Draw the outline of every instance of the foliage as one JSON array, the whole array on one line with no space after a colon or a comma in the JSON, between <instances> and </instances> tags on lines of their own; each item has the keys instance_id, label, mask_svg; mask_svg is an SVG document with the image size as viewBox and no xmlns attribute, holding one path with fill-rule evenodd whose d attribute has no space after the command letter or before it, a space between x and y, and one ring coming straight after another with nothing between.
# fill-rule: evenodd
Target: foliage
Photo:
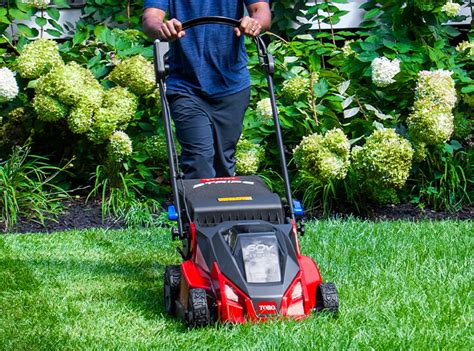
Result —
<instances>
[{"instance_id":1,"label":"foliage","mask_svg":"<svg viewBox=\"0 0 474 351\"><path fill-rule=\"evenodd\" d=\"M474 164L473 160L474 154L470 151L464 151L459 143L455 141L450 141L452 142L437 146L433 152L428 154L424 163L419 165L420 180L418 185L420 190L418 195L413 198L412 202L418 204L423 207L426 202L431 205L435 210L442 209L448 209L454 211L460 210L465 203L472 203L474 196Z\"/></svg>"},{"instance_id":2,"label":"foliage","mask_svg":"<svg viewBox=\"0 0 474 351\"><path fill-rule=\"evenodd\" d=\"M104 219L107 215L111 215L118 219L123 219L128 226L143 226L147 227L157 224L157 219L162 206L155 199L147 198L142 194L147 185L147 181L140 179L140 175L132 172L125 173L121 171L121 164L115 161L109 160L106 164L97 166L96 172L94 176L95 182L94 186L88 197L101 197L102 215Z\"/></svg>"},{"instance_id":3,"label":"foliage","mask_svg":"<svg viewBox=\"0 0 474 351\"><path fill-rule=\"evenodd\" d=\"M39 156L30 155L30 148L27 146L14 148L9 158L5 161L0 161L0 193L2 194L0 198L0 220L5 226L7 230L14 226L17 221L23 216L43 224L45 220L59 213L62 210L61 201L68 197L67 193L59 187L53 184L53 179L69 165L60 168L49 165L47 158Z\"/></svg>"},{"instance_id":4,"label":"foliage","mask_svg":"<svg viewBox=\"0 0 474 351\"><path fill-rule=\"evenodd\" d=\"M333 204L353 204L361 209L371 201L382 203L412 200L420 205L454 209L473 202L468 190L471 184L473 81L472 30L445 25L448 20L462 20L453 10L462 1L411 1L369 0L364 2L365 20L359 31L336 31L334 26L346 12L338 9L346 0L319 0L314 3L298 1L273 1L273 24L269 49L274 54L276 71L274 78L278 110L296 196L305 199L310 208L322 206L328 211ZM72 175L67 180L67 187L87 184L91 175L96 183L94 193L103 194L107 212L120 213L119 205L129 209L144 199L165 200L168 195L167 159L158 93L155 88L151 44L140 30L143 1L88 0L76 30L72 32L69 24L59 25L60 7L68 7L64 0L55 0L47 7L28 6L19 1L8 1L6 8L0 9L0 68L19 73L1 86L7 97L0 104L0 155L5 157L13 145L20 145L31 137L33 153L50 156L50 164L61 164L62 160L75 157ZM342 157L337 177L327 177L331 157L315 158L302 167L302 158L291 152L304 142L338 128L356 151L375 131L391 129L414 150L413 160L405 159L403 179L408 175L407 183L399 189L404 181L379 182L379 173L360 162L351 165L349 158ZM250 105L244 121L244 138L252 145L261 145L260 165L246 163L246 173L257 171L276 190L282 192L272 111L266 84L253 43L247 42L252 84ZM16 37L6 28L11 22L32 18L40 30L19 25ZM389 174L398 173L396 163L379 157L378 165ZM55 42L42 38L47 34L52 37L70 33L71 39ZM452 155L442 151L451 145ZM322 23L329 25L329 30L321 30ZM432 189L437 189L437 195L432 197Z\"/></svg>"}]
</instances>

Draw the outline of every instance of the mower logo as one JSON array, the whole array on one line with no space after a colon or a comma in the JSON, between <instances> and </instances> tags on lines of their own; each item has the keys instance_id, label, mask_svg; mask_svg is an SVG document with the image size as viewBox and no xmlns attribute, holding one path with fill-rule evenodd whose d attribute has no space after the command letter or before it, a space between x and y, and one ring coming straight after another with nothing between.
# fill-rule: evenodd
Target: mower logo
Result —
<instances>
[{"instance_id":1,"label":"mower logo","mask_svg":"<svg viewBox=\"0 0 474 351\"><path fill-rule=\"evenodd\" d=\"M251 244L247 246L247 251L248 249L249 253L254 253L261 254L272 251L274 247L274 245L256 244Z\"/></svg>"},{"instance_id":2,"label":"mower logo","mask_svg":"<svg viewBox=\"0 0 474 351\"><path fill-rule=\"evenodd\" d=\"M276 314L277 312L277 306L276 302L259 302L257 305L257 310L259 314Z\"/></svg>"}]
</instances>

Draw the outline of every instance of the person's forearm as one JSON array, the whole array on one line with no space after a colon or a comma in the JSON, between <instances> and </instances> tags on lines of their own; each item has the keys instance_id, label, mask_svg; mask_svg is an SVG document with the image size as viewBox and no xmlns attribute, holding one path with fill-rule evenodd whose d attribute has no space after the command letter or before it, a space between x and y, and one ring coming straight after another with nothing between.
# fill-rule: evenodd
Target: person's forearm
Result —
<instances>
[{"instance_id":1,"label":"person's forearm","mask_svg":"<svg viewBox=\"0 0 474 351\"><path fill-rule=\"evenodd\" d=\"M143 18L143 25L144 33L148 36L153 39L161 39L161 31L164 24L164 17L165 13L158 9L146 9Z\"/></svg>"},{"instance_id":2,"label":"person's forearm","mask_svg":"<svg viewBox=\"0 0 474 351\"><path fill-rule=\"evenodd\" d=\"M159 35L161 27L162 27L163 23L161 20L154 18L146 18L148 19L144 19L143 24L144 31L147 36L153 39L160 39L160 35Z\"/></svg>"},{"instance_id":3,"label":"person's forearm","mask_svg":"<svg viewBox=\"0 0 474 351\"><path fill-rule=\"evenodd\" d=\"M258 8L256 9L250 13L250 17L255 20L259 23L261 27L261 31L263 32L270 29L271 23L271 13L265 8Z\"/></svg>"}]
</instances>

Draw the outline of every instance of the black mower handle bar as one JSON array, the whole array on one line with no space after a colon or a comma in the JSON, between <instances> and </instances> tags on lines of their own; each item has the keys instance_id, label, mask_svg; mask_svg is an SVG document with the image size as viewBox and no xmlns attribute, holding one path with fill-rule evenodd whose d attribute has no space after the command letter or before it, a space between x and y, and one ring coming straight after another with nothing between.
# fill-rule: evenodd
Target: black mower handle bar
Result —
<instances>
[{"instance_id":1,"label":"black mower handle bar","mask_svg":"<svg viewBox=\"0 0 474 351\"><path fill-rule=\"evenodd\" d=\"M196 26L210 24L216 24L227 25L233 27L240 27L240 21L233 18L226 17L222 16L203 16L205 17L200 17L189 20L182 23L182 29L185 30ZM265 62L266 60L263 58L268 54L266 46L259 34L258 36L254 37L254 41L257 47L260 59L261 57L267 67L268 74L273 74L274 70L273 63L272 59L268 60L271 62Z\"/></svg>"},{"instance_id":2,"label":"black mower handle bar","mask_svg":"<svg viewBox=\"0 0 474 351\"><path fill-rule=\"evenodd\" d=\"M183 30L185 30L198 25L211 24L219 24L228 25L234 27L239 27L241 22L237 20L232 18L220 16L206 16L202 17L196 18L183 22L182 25Z\"/></svg>"}]
</instances>

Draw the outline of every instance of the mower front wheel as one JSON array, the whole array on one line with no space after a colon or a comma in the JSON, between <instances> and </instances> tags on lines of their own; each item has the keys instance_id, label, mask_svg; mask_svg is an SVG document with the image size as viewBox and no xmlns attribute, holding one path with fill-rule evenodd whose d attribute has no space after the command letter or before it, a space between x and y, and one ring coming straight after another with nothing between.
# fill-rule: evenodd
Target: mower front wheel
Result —
<instances>
[{"instance_id":1,"label":"mower front wheel","mask_svg":"<svg viewBox=\"0 0 474 351\"><path fill-rule=\"evenodd\" d=\"M338 293L336 287L334 283L322 283L317 287L316 298L316 312L323 311L333 312L331 313L337 314L339 307L339 300Z\"/></svg>"},{"instance_id":2,"label":"mower front wheel","mask_svg":"<svg viewBox=\"0 0 474 351\"><path fill-rule=\"evenodd\" d=\"M180 283L181 279L181 269L179 265L174 265L170 266L166 266L164 277L164 297L165 309L168 314L175 316L176 314L176 300L179 296Z\"/></svg>"},{"instance_id":3,"label":"mower front wheel","mask_svg":"<svg viewBox=\"0 0 474 351\"><path fill-rule=\"evenodd\" d=\"M189 328L204 327L210 324L211 319L208 304L206 290L199 288L194 288L189 290L188 305L186 316L186 321Z\"/></svg>"}]
</instances>

